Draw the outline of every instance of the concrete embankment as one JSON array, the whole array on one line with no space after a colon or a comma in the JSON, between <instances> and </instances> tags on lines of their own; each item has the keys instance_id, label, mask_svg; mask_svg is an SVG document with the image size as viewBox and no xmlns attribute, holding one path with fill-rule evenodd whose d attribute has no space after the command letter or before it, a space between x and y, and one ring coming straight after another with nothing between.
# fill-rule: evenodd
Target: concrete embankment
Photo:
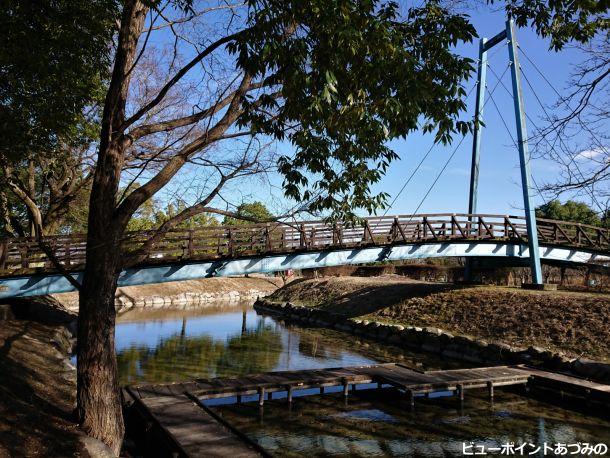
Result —
<instances>
[{"instance_id":1,"label":"concrete embankment","mask_svg":"<svg viewBox=\"0 0 610 458\"><path fill-rule=\"evenodd\" d=\"M273 277L222 277L187 281L163 283L119 288L116 295L116 305L118 313L137 308L153 309L166 308L184 309L189 308L196 308L219 302L233 302L251 300L269 295L282 285L282 279ZM78 293L63 293L53 295L66 309L78 313Z\"/></svg>"},{"instance_id":2,"label":"concrete embankment","mask_svg":"<svg viewBox=\"0 0 610 458\"><path fill-rule=\"evenodd\" d=\"M480 363L535 363L554 370L567 370L578 375L601 381L610 381L610 365L608 361L610 297L598 294L534 292L503 288L459 288L449 285L416 282L391 277L374 279L336 278L332 279L296 281L256 304L256 309L278 315L286 319L332 328L413 349L436 353L451 358Z\"/></svg>"}]
</instances>

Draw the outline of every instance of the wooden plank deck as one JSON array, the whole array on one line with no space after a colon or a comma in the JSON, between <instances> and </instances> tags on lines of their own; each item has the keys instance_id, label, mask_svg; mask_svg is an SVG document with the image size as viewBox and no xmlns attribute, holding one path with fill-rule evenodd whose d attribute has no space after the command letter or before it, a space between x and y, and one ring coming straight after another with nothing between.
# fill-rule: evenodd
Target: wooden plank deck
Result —
<instances>
[{"instance_id":1,"label":"wooden plank deck","mask_svg":"<svg viewBox=\"0 0 610 458\"><path fill-rule=\"evenodd\" d=\"M265 455L265 452L240 433L227 425L202 403L207 399L235 397L240 403L242 396L256 395L260 406L273 392L286 392L287 402L291 402L294 390L319 388L322 393L325 387L340 386L345 396L349 396L350 386L375 383L379 386L391 386L406 393L412 405L417 395L446 391L453 391L463 399L465 389L487 388L491 398L495 387L532 383L557 391L575 393L588 399L599 400L610 405L610 386L596 383L563 374L559 374L522 366L503 366L420 372L399 364L390 363L366 366L264 373L235 378L200 379L186 382L158 385L139 385L127 387L127 390L161 427L162 431L175 443L182 456L204 456L218 456L247 457Z\"/></svg>"},{"instance_id":2,"label":"wooden plank deck","mask_svg":"<svg viewBox=\"0 0 610 458\"><path fill-rule=\"evenodd\" d=\"M175 445L176 453L181 456L194 457L206 456L211 457L251 458L262 456L257 450L220 423L212 416L186 395L135 398L141 409L145 410L167 436ZM130 394L136 394L131 389Z\"/></svg>"}]
</instances>

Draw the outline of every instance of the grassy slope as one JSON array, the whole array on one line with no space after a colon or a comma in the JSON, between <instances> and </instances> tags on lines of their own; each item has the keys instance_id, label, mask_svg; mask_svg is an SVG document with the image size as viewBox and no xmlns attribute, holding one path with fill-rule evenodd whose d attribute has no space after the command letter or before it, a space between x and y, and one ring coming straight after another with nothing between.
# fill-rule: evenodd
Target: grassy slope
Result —
<instances>
[{"instance_id":1,"label":"grassy slope","mask_svg":"<svg viewBox=\"0 0 610 458\"><path fill-rule=\"evenodd\" d=\"M571 356L583 356L595 359L610 360L610 295L597 293L528 291L517 288L493 287L452 287L447 285L417 282L396 277L363 278L351 277L339 277L314 280L298 280L277 291L270 299L289 300L299 304L319 307L352 317L360 317L409 325L437 327L452 332L524 347L532 345L563 352Z\"/></svg>"}]
</instances>

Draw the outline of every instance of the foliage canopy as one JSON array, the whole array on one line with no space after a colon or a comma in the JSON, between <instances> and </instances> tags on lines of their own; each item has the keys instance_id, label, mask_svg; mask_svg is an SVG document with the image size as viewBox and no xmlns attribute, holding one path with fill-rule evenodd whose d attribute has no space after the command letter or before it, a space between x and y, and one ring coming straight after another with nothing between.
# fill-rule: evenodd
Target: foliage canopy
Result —
<instances>
[{"instance_id":1,"label":"foliage canopy","mask_svg":"<svg viewBox=\"0 0 610 458\"><path fill-rule=\"evenodd\" d=\"M283 103L270 96L260 99L264 111L247 102L239 123L281 140L288 139L296 149L294 156L281 156L277 165L284 178L284 189L288 198L307 203L311 211L329 211L332 216L350 218L354 209L363 209L370 213L385 204L386 193L373 194L369 188L379 180L397 155L386 143L393 138L402 137L421 127L425 131L435 131L437 141L449 143L453 134L469 132L471 124L458 119L465 108L463 82L473 71L472 60L458 55L451 50L457 43L471 41L477 34L466 17L453 13L436 2L428 2L420 8L411 9L406 18L400 16L398 6L395 2L339 0L284 1L276 0L251 0L247 26L227 48L235 54L238 68L267 85L278 88Z\"/></svg>"},{"instance_id":2,"label":"foliage canopy","mask_svg":"<svg viewBox=\"0 0 610 458\"><path fill-rule=\"evenodd\" d=\"M568 221L597 226L601 225L602 221L599 215L590 207L585 203L569 200L562 204L559 200L552 200L547 203L537 207L536 210L536 217L564 221Z\"/></svg>"},{"instance_id":3,"label":"foliage canopy","mask_svg":"<svg viewBox=\"0 0 610 458\"><path fill-rule=\"evenodd\" d=\"M119 10L119 2L114 0L56 0L44 2L34 1L2 2L4 7L0 16L0 28L2 32L2 43L0 50L0 154L15 161L37 153L51 154L67 143L78 141L83 137L91 138L97 134L97 130L87 117L85 108L103 99L104 84L111 62L111 41L116 28L116 21Z\"/></svg>"}]
</instances>

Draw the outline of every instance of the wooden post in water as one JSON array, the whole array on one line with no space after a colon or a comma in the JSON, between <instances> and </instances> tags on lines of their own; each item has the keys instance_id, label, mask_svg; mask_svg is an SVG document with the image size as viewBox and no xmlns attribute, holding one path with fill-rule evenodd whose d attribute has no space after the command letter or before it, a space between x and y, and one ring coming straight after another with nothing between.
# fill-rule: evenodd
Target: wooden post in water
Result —
<instances>
[{"instance_id":1,"label":"wooden post in water","mask_svg":"<svg viewBox=\"0 0 610 458\"><path fill-rule=\"evenodd\" d=\"M265 398L265 389L264 387L260 387L259 390L259 406L261 406L261 408L264 404Z\"/></svg>"},{"instance_id":2,"label":"wooden post in water","mask_svg":"<svg viewBox=\"0 0 610 458\"><path fill-rule=\"evenodd\" d=\"M292 403L292 386L288 386L287 389L287 401L288 403Z\"/></svg>"},{"instance_id":3,"label":"wooden post in water","mask_svg":"<svg viewBox=\"0 0 610 458\"><path fill-rule=\"evenodd\" d=\"M406 390L406 394L409 405L410 408L413 409L415 405L415 398L414 394L412 390Z\"/></svg>"},{"instance_id":4,"label":"wooden post in water","mask_svg":"<svg viewBox=\"0 0 610 458\"><path fill-rule=\"evenodd\" d=\"M488 395L490 400L493 400L494 396L494 386L492 381L488 381L487 384L488 391Z\"/></svg>"},{"instance_id":5,"label":"wooden post in water","mask_svg":"<svg viewBox=\"0 0 610 458\"><path fill-rule=\"evenodd\" d=\"M458 384L457 387L457 393L461 402L462 401L464 400L464 388L462 384Z\"/></svg>"}]
</instances>

